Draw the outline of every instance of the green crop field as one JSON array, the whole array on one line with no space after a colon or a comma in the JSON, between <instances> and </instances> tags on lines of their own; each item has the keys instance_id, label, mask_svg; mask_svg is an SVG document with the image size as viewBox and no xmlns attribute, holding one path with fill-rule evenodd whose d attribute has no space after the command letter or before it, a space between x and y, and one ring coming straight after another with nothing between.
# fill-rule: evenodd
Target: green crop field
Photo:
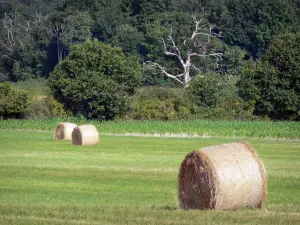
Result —
<instances>
[{"instance_id":1,"label":"green crop field","mask_svg":"<svg viewBox=\"0 0 300 225\"><path fill-rule=\"evenodd\" d=\"M268 176L268 192L266 204L262 210L254 209L244 209L223 212L217 211L182 210L178 207L177 190L177 179L180 163L188 152L206 146L222 143L229 143L242 139L218 138L169 138L101 136L99 146L72 146L71 141L54 141L52 132L44 132L17 130L0 130L0 224L161 224L281 224L300 224L300 140L278 140L248 139L249 143L255 148L265 165Z\"/></svg>"},{"instance_id":2,"label":"green crop field","mask_svg":"<svg viewBox=\"0 0 300 225\"><path fill-rule=\"evenodd\" d=\"M75 123L79 125L84 124L91 124L95 125L101 134L119 134L117 135L131 134L135 135L140 134L150 134L171 136L170 133L174 136L178 135L191 137L189 136L220 137L229 137L283 139L300 139L300 122L290 122L284 121L280 122L258 121L213 121L197 120L175 121L107 121L103 122L99 121L89 121L73 118L69 120L55 118L57 119L41 120L0 120L0 129L13 130L28 130L53 131L53 129L60 121L71 122Z\"/></svg>"}]
</instances>

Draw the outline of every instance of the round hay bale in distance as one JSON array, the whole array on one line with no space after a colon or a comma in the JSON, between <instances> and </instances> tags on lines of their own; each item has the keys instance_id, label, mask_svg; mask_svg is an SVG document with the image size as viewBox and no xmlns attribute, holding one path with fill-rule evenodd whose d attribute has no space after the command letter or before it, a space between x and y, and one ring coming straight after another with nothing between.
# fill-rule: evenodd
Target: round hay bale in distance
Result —
<instances>
[{"instance_id":1,"label":"round hay bale in distance","mask_svg":"<svg viewBox=\"0 0 300 225\"><path fill-rule=\"evenodd\" d=\"M71 140L72 138L72 134L73 130L77 125L77 124L65 122L60 122L56 127L56 129L54 135L54 139L59 140Z\"/></svg>"},{"instance_id":2,"label":"round hay bale in distance","mask_svg":"<svg viewBox=\"0 0 300 225\"><path fill-rule=\"evenodd\" d=\"M99 141L99 134L95 126L91 125L82 125L75 127L72 134L72 144L75 145L97 145Z\"/></svg>"},{"instance_id":3,"label":"round hay bale in distance","mask_svg":"<svg viewBox=\"0 0 300 225\"><path fill-rule=\"evenodd\" d=\"M266 198L266 175L264 165L255 152L248 143L239 142L239 143L226 144L207 147L188 153L182 163L179 174L179 197L180 207L184 209L197 209L232 210L244 207L261 208Z\"/></svg>"}]
</instances>

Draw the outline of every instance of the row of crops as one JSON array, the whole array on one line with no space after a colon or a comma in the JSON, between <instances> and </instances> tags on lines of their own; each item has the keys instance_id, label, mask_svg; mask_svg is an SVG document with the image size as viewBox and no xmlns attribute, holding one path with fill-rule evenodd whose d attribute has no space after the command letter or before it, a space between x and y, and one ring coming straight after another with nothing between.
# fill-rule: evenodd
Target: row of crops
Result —
<instances>
[{"instance_id":1,"label":"row of crops","mask_svg":"<svg viewBox=\"0 0 300 225\"><path fill-rule=\"evenodd\" d=\"M280 122L258 121L249 121L245 122L241 121L210 121L196 120L174 121L95 121L91 120L89 121L77 118L73 118L67 121L56 118L55 119L43 120L0 120L0 129L32 130L47 131L53 131L59 122L72 122L78 124L94 124L102 134L116 134L139 135L146 134L160 136L160 135L171 136L200 136L233 137L269 138L300 139L300 122Z\"/></svg>"}]
</instances>

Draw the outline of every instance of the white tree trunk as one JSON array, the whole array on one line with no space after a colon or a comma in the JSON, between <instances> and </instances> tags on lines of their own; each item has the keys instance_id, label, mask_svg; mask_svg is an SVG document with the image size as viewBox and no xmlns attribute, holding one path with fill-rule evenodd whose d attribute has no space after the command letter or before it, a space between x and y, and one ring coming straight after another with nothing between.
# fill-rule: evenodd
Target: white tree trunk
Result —
<instances>
[{"instance_id":1,"label":"white tree trunk","mask_svg":"<svg viewBox=\"0 0 300 225\"><path fill-rule=\"evenodd\" d=\"M183 82L184 88L188 87L188 85L191 80L190 69L191 71L191 62L190 62L191 60L189 56L188 57L188 58L185 63L184 68L184 84Z\"/></svg>"}]
</instances>

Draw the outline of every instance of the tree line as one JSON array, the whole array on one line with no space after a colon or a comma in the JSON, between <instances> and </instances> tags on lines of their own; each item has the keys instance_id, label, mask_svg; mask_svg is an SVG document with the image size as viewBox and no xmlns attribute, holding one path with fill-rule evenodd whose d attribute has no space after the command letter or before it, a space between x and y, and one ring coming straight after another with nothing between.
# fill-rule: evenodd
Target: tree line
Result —
<instances>
[{"instance_id":1,"label":"tree line","mask_svg":"<svg viewBox=\"0 0 300 225\"><path fill-rule=\"evenodd\" d=\"M136 119L159 119L218 118L222 115L231 119L271 118L277 120L300 120L300 49L299 45L300 5L298 0L159 0L109 0L33 0L27 1L19 0L1 1L0 8L0 80L14 82L32 79L44 78L48 80L55 100L62 104L66 111L89 118L108 119L129 117Z\"/></svg>"}]
</instances>

